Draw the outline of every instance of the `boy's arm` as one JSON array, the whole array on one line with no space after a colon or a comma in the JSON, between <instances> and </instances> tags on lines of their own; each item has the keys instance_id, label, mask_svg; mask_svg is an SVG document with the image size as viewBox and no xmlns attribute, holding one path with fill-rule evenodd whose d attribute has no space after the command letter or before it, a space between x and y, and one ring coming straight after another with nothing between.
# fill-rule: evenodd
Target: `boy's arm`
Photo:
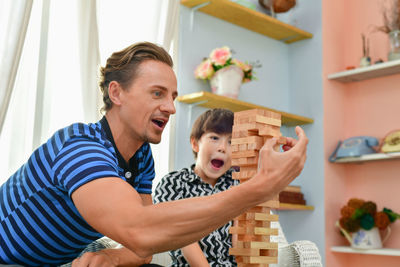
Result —
<instances>
[{"instance_id":1,"label":"boy's arm","mask_svg":"<svg viewBox=\"0 0 400 267\"><path fill-rule=\"evenodd\" d=\"M260 151L258 172L252 179L229 190L205 197L198 197L144 206L139 194L124 181L118 178L108 178L98 179L81 186L72 193L72 199L83 218L95 229L101 233L122 244L141 257L146 257L159 252L180 248L198 240L248 209L268 200L286 187L294 178L298 176L303 168L306 158L306 151L308 140L304 132L300 127L296 127L296 132L299 138L298 142L293 140L291 150L284 152L276 152L273 148L276 144L276 139L268 140Z\"/></svg>"},{"instance_id":2,"label":"boy's arm","mask_svg":"<svg viewBox=\"0 0 400 267\"><path fill-rule=\"evenodd\" d=\"M184 256L187 262L188 262L191 267L209 267L209 264L205 256L198 243L196 242L184 247L181 249Z\"/></svg>"}]
</instances>

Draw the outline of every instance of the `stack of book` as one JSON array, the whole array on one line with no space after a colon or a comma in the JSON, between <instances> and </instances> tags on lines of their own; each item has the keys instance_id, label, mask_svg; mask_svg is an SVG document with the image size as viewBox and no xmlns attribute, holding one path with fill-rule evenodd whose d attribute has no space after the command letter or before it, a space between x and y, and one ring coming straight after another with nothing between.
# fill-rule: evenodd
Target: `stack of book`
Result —
<instances>
[{"instance_id":1,"label":"stack of book","mask_svg":"<svg viewBox=\"0 0 400 267\"><path fill-rule=\"evenodd\" d=\"M287 186L284 190L279 193L279 201L282 203L297 204L302 205L306 205L306 201L302 192L301 193L301 188L300 186L296 186L290 185L291 186Z\"/></svg>"}]
</instances>

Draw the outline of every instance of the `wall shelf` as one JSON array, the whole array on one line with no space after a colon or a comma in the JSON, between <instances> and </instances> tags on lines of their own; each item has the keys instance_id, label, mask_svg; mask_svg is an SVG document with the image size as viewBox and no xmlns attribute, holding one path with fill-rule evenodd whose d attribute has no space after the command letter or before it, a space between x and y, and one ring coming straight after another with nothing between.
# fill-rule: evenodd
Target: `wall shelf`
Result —
<instances>
[{"instance_id":1,"label":"wall shelf","mask_svg":"<svg viewBox=\"0 0 400 267\"><path fill-rule=\"evenodd\" d=\"M279 113L282 115L281 122L282 120L282 125L293 126L314 123L313 119L301 116L280 111L257 105L223 96L218 95L205 91L202 91L180 96L176 99L180 102L188 104L196 104L199 106L207 108L225 108L230 110L234 112L246 110L251 109L263 109Z\"/></svg>"},{"instance_id":2,"label":"wall shelf","mask_svg":"<svg viewBox=\"0 0 400 267\"><path fill-rule=\"evenodd\" d=\"M337 81L345 83L365 80L379 77L391 75L396 74L400 74L400 60L394 60L369 66L361 68L357 68L352 70L344 71L328 75L328 79Z\"/></svg>"},{"instance_id":3,"label":"wall shelf","mask_svg":"<svg viewBox=\"0 0 400 267\"><path fill-rule=\"evenodd\" d=\"M364 254L376 255L393 256L400 256L400 249L385 248L377 249L361 250L363 249L354 249L348 246L333 246L335 247L331 247L331 251L342 253Z\"/></svg>"},{"instance_id":4,"label":"wall shelf","mask_svg":"<svg viewBox=\"0 0 400 267\"><path fill-rule=\"evenodd\" d=\"M359 163L371 161L375 161L390 160L400 159L400 152L394 152L390 153L379 153L369 154L363 155L359 157L352 157L336 159L333 163Z\"/></svg>"},{"instance_id":5,"label":"wall shelf","mask_svg":"<svg viewBox=\"0 0 400 267\"><path fill-rule=\"evenodd\" d=\"M282 203L280 203L280 206L278 210L314 210L314 207L312 206L296 204Z\"/></svg>"},{"instance_id":6,"label":"wall shelf","mask_svg":"<svg viewBox=\"0 0 400 267\"><path fill-rule=\"evenodd\" d=\"M182 4L190 8L195 8L200 5L204 4L205 5L197 10L207 14L229 22L247 29L267 36L274 39L287 43L291 43L305 39L312 38L312 34L280 21L270 16L243 6L229 0L181 0L181 4Z\"/></svg>"}]
</instances>

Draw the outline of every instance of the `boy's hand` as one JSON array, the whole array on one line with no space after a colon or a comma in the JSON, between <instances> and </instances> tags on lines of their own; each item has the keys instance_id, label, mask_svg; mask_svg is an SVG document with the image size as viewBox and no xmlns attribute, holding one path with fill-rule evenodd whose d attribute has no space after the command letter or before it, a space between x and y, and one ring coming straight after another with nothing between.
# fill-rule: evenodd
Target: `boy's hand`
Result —
<instances>
[{"instance_id":1,"label":"boy's hand","mask_svg":"<svg viewBox=\"0 0 400 267\"><path fill-rule=\"evenodd\" d=\"M301 127L297 126L295 130L298 137L298 140L291 138L287 138L287 144L283 148L284 152L278 152L274 150L277 140L273 138L267 141L261 149L259 155L258 171L256 177L257 181L261 182L262 184L261 188L269 187L268 191L277 193L284 189L290 182L300 174L304 166L306 159L306 151L308 142L308 138L306 137L305 133ZM269 200L273 196L267 196Z\"/></svg>"}]
</instances>

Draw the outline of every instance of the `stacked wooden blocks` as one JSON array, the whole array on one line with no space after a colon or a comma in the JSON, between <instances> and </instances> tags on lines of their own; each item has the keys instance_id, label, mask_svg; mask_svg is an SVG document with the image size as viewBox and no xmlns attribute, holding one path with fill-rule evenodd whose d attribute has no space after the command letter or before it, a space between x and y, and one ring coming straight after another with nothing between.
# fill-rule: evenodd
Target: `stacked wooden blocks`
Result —
<instances>
[{"instance_id":1,"label":"stacked wooden blocks","mask_svg":"<svg viewBox=\"0 0 400 267\"><path fill-rule=\"evenodd\" d=\"M278 235L278 229L274 229L270 227L272 221L278 221L278 215L270 214L270 208L279 208L279 196L277 195L273 199L250 209L235 219L230 231L232 235L232 247L229 254L234 255L239 267L251 267L255 266L266 267L270 264L277 263L278 244L270 242L270 235ZM286 139L282 137L280 132L281 120L281 114L261 109L254 109L234 113L234 122L232 134L232 166L239 166L241 171L233 173L233 178L238 180L242 183L250 179L256 174L258 165L259 151L267 139L275 137L278 138L278 144L275 150L278 150L280 144L284 144Z\"/></svg>"}]
</instances>

